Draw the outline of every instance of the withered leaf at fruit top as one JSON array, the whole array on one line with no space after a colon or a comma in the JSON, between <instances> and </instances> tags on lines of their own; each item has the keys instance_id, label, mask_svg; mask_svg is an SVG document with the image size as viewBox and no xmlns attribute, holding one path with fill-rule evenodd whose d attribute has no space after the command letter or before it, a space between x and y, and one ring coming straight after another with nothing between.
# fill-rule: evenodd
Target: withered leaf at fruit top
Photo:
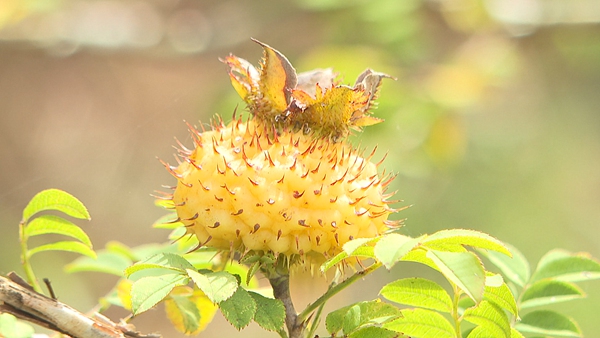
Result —
<instances>
[{"instance_id":1,"label":"withered leaf at fruit top","mask_svg":"<svg viewBox=\"0 0 600 338\"><path fill-rule=\"evenodd\" d=\"M354 88L364 92L368 97L366 104L362 107L354 112L350 119L351 127L360 127L367 126L382 122L384 120L367 115L369 110L374 107L375 103L379 93L382 78L389 78L394 79L394 78L384 73L376 72L370 69L368 69L359 75L355 83Z\"/></svg>"},{"instance_id":2,"label":"withered leaf at fruit top","mask_svg":"<svg viewBox=\"0 0 600 338\"><path fill-rule=\"evenodd\" d=\"M225 63L230 67L229 74L233 87L244 101L249 104L251 103L250 96L258 90L258 82L260 81L260 77L259 73L253 65L245 59L239 58L233 55L230 55L221 61Z\"/></svg>"},{"instance_id":3,"label":"withered leaf at fruit top","mask_svg":"<svg viewBox=\"0 0 600 338\"><path fill-rule=\"evenodd\" d=\"M286 110L290 102L291 90L295 88L297 84L297 78L296 71L286 57L278 51L263 43L253 39L256 42L262 46L264 50L264 55L261 63L259 87L261 93L268 102L267 102L277 113L281 113Z\"/></svg>"},{"instance_id":4,"label":"withered leaf at fruit top","mask_svg":"<svg viewBox=\"0 0 600 338\"><path fill-rule=\"evenodd\" d=\"M363 127L384 121L370 115L370 109L375 107L375 101L378 95L382 78L392 78L391 76L368 69L361 73L352 87L338 84L337 75L331 68L318 69L298 74L287 58L283 54L263 42L252 40L263 47L264 53L258 70L246 60L231 55L223 60L230 68L229 73L233 86L248 105L250 112L269 129L274 125L279 131L288 128L295 130L301 129L321 137L330 137L337 139L348 135L350 129L359 130Z\"/></svg>"},{"instance_id":5,"label":"withered leaf at fruit top","mask_svg":"<svg viewBox=\"0 0 600 338\"><path fill-rule=\"evenodd\" d=\"M361 109L367 102L368 98L362 91L358 91L348 86L337 86L324 89L317 83L314 98L307 93L301 90L294 90L291 95L296 101L302 112L292 115L292 121L322 135L326 135L336 137L345 136L350 126L349 122L355 111Z\"/></svg>"},{"instance_id":6,"label":"withered leaf at fruit top","mask_svg":"<svg viewBox=\"0 0 600 338\"><path fill-rule=\"evenodd\" d=\"M308 94L315 99L316 93L317 84L322 88L329 88L337 84L335 80L337 78L338 74L334 72L332 68L327 68L325 69L316 69L300 73L297 76L298 81L296 89L302 90Z\"/></svg>"}]
</instances>

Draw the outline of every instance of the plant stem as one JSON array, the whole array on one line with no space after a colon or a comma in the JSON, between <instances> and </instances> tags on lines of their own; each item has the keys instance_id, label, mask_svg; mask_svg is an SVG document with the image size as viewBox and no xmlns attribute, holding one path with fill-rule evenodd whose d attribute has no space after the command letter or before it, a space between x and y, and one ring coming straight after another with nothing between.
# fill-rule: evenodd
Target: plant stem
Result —
<instances>
[{"instance_id":1,"label":"plant stem","mask_svg":"<svg viewBox=\"0 0 600 338\"><path fill-rule=\"evenodd\" d=\"M305 323L298 316L296 312L290 295L289 272L286 274L279 274L275 276L270 276L269 281L273 289L274 298L280 300L284 303L286 317L285 320L286 326L288 330L289 338L301 338L305 327Z\"/></svg>"},{"instance_id":2,"label":"plant stem","mask_svg":"<svg viewBox=\"0 0 600 338\"><path fill-rule=\"evenodd\" d=\"M27 253L27 238L25 234L25 228L26 224L23 221L19 223L19 235L21 251L21 262L27 279L29 283L33 288L37 292L41 294L43 293L41 286L39 284L31 266L28 254Z\"/></svg>"},{"instance_id":3,"label":"plant stem","mask_svg":"<svg viewBox=\"0 0 600 338\"><path fill-rule=\"evenodd\" d=\"M461 321L458 311L458 307L461 294L460 290L457 286L453 284L453 286L452 284L454 296L453 303L452 316L454 320L454 324L456 336L458 338L462 338L462 334L460 329L460 325Z\"/></svg>"},{"instance_id":4,"label":"plant stem","mask_svg":"<svg viewBox=\"0 0 600 338\"><path fill-rule=\"evenodd\" d=\"M361 271L357 272L340 283L335 285L331 287L320 297L314 302L308 305L307 308L298 315L298 321L305 321L309 317L312 312L318 308L328 300L335 295L353 283L357 280L371 273L377 269L383 264L378 262L371 265L365 269Z\"/></svg>"}]
</instances>

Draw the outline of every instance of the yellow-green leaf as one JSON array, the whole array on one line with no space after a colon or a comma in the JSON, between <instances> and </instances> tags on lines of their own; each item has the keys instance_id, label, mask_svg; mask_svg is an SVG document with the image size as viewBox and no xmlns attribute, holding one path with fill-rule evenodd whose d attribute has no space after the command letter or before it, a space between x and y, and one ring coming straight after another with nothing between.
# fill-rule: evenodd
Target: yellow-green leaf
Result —
<instances>
[{"instance_id":1,"label":"yellow-green leaf","mask_svg":"<svg viewBox=\"0 0 600 338\"><path fill-rule=\"evenodd\" d=\"M131 305L133 314L137 315L150 309L165 298L176 286L186 285L189 281L189 277L181 274L170 273L165 275L144 277L134 282L131 288Z\"/></svg>"},{"instance_id":2,"label":"yellow-green leaf","mask_svg":"<svg viewBox=\"0 0 600 338\"><path fill-rule=\"evenodd\" d=\"M463 315L464 320L479 326L485 327L486 330L490 332L490 337L509 338L510 336L510 323L504 311L499 307L489 302L484 300L474 307L466 309Z\"/></svg>"},{"instance_id":3,"label":"yellow-green leaf","mask_svg":"<svg viewBox=\"0 0 600 338\"><path fill-rule=\"evenodd\" d=\"M454 328L446 318L437 312L425 309L417 308L413 309L405 309L401 311L402 316L388 323L383 324L384 328L399 332L408 336L434 338L456 338L456 334Z\"/></svg>"},{"instance_id":4,"label":"yellow-green leaf","mask_svg":"<svg viewBox=\"0 0 600 338\"><path fill-rule=\"evenodd\" d=\"M34 215L39 212L49 210L56 210L64 213L72 217L82 219L90 219L90 216L85 206L76 198L72 195L64 191L57 189L48 189L40 192L33 197L23 211L23 222L27 222Z\"/></svg>"},{"instance_id":5,"label":"yellow-green leaf","mask_svg":"<svg viewBox=\"0 0 600 338\"><path fill-rule=\"evenodd\" d=\"M426 237L422 241L423 245L435 250L452 251L452 246L468 246L500 252L508 256L512 256L510 252L501 241L485 233L477 231L465 229L450 229L448 230L443 230Z\"/></svg>"},{"instance_id":6,"label":"yellow-green leaf","mask_svg":"<svg viewBox=\"0 0 600 338\"><path fill-rule=\"evenodd\" d=\"M187 269L186 271L189 276L194 282L206 295L210 299L215 303L220 303L231 297L238 288L238 282L236 278L229 273L224 271L210 272L203 274L191 269Z\"/></svg>"},{"instance_id":7,"label":"yellow-green leaf","mask_svg":"<svg viewBox=\"0 0 600 338\"><path fill-rule=\"evenodd\" d=\"M394 281L386 285L381 289L380 294L388 300L401 304L426 308L449 313L452 309L452 300L444 288L432 281L421 278L407 278Z\"/></svg>"},{"instance_id":8,"label":"yellow-green leaf","mask_svg":"<svg viewBox=\"0 0 600 338\"><path fill-rule=\"evenodd\" d=\"M77 239L86 245L91 248L92 244L88 236L80 227L65 219L54 215L44 215L37 217L30 221L25 228L24 233L27 237L36 236L46 234L57 234L71 237Z\"/></svg>"},{"instance_id":9,"label":"yellow-green leaf","mask_svg":"<svg viewBox=\"0 0 600 338\"><path fill-rule=\"evenodd\" d=\"M482 264L478 257L473 252L451 252L432 250L427 251L427 257L431 259L446 278L457 286L462 290L471 298L477 302L482 301L485 283L485 272Z\"/></svg>"},{"instance_id":10,"label":"yellow-green leaf","mask_svg":"<svg viewBox=\"0 0 600 338\"><path fill-rule=\"evenodd\" d=\"M177 330L188 335L195 335L203 331L212 320L218 308L206 297L202 291L185 286L180 286L173 289L165 301L165 310L169 319Z\"/></svg>"},{"instance_id":11,"label":"yellow-green leaf","mask_svg":"<svg viewBox=\"0 0 600 338\"><path fill-rule=\"evenodd\" d=\"M89 257L96 258L96 253L88 246L80 242L74 241L59 241L61 242L56 242L39 246L36 247L27 251L27 255L30 257L38 253L46 251L64 251L78 253Z\"/></svg>"}]
</instances>

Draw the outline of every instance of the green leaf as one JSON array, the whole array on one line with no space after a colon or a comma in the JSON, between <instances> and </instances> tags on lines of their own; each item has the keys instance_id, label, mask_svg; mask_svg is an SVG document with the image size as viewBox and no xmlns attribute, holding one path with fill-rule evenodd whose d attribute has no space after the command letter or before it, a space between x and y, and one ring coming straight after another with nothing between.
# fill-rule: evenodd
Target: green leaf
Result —
<instances>
[{"instance_id":1,"label":"green leaf","mask_svg":"<svg viewBox=\"0 0 600 338\"><path fill-rule=\"evenodd\" d=\"M21 338L28 338L33 337L35 331L33 327L26 323L17 319L16 317L11 314L5 313L0 313L0 337Z\"/></svg>"},{"instance_id":2,"label":"green leaf","mask_svg":"<svg viewBox=\"0 0 600 338\"><path fill-rule=\"evenodd\" d=\"M168 295L174 287L185 285L189 282L189 276L174 273L164 274L165 275L145 277L141 278L133 283L131 290L131 299L132 311L135 316L148 310L154 306Z\"/></svg>"},{"instance_id":3,"label":"green leaf","mask_svg":"<svg viewBox=\"0 0 600 338\"><path fill-rule=\"evenodd\" d=\"M80 227L65 219L54 215L43 215L34 219L25 227L24 234L29 237L46 234L56 234L68 236L77 239L91 248L92 244L88 236Z\"/></svg>"},{"instance_id":4,"label":"green leaf","mask_svg":"<svg viewBox=\"0 0 600 338\"><path fill-rule=\"evenodd\" d=\"M399 337L398 333L384 328L372 326L363 327L358 329L359 330L354 331L347 336L350 338L392 338L407 337L401 334Z\"/></svg>"},{"instance_id":5,"label":"green leaf","mask_svg":"<svg viewBox=\"0 0 600 338\"><path fill-rule=\"evenodd\" d=\"M97 258L93 259L88 257L80 257L65 266L65 271L69 273L88 271L107 273L118 276L123 276L123 271L133 263L129 258L122 255L110 252L103 251L98 253Z\"/></svg>"},{"instance_id":6,"label":"green leaf","mask_svg":"<svg viewBox=\"0 0 600 338\"><path fill-rule=\"evenodd\" d=\"M512 258L498 252L482 250L477 250L494 265L499 268L505 277L522 288L529 281L530 275L530 267L528 261L520 251L510 244L504 243L504 244L512 254Z\"/></svg>"},{"instance_id":7,"label":"green leaf","mask_svg":"<svg viewBox=\"0 0 600 338\"><path fill-rule=\"evenodd\" d=\"M37 253L47 251L64 251L78 253L90 257L95 258L96 254L91 248L84 244L80 242L74 241L61 241L58 242L42 245L34 248L27 251L27 255L30 257Z\"/></svg>"},{"instance_id":8,"label":"green leaf","mask_svg":"<svg viewBox=\"0 0 600 338\"><path fill-rule=\"evenodd\" d=\"M351 256L345 251L340 252L335 256L323 263L320 268L322 272L325 272L331 268L335 266L343 260L349 257L361 257L374 258L374 248L370 246L362 246L354 249Z\"/></svg>"},{"instance_id":9,"label":"green leaf","mask_svg":"<svg viewBox=\"0 0 600 338\"><path fill-rule=\"evenodd\" d=\"M514 338L525 338L519 331L514 328L511 328L511 336L509 337Z\"/></svg>"},{"instance_id":10,"label":"green leaf","mask_svg":"<svg viewBox=\"0 0 600 338\"><path fill-rule=\"evenodd\" d=\"M255 292L250 291L249 294L253 298L257 305L257 309L253 319L264 329L270 331L279 331L283 326L285 322L285 308L283 304L280 300L265 297Z\"/></svg>"},{"instance_id":11,"label":"green leaf","mask_svg":"<svg viewBox=\"0 0 600 338\"><path fill-rule=\"evenodd\" d=\"M594 259L590 258L588 254L580 253L576 254L570 253L564 250L552 250L543 257L538 264L537 268L532 277L532 281L537 281L546 278L554 278L565 281L575 282L600 278L600 263Z\"/></svg>"},{"instance_id":12,"label":"green leaf","mask_svg":"<svg viewBox=\"0 0 600 338\"><path fill-rule=\"evenodd\" d=\"M482 301L485 283L485 272L482 264L478 257L473 252L449 252L433 250L427 251L427 257L434 261L436 265L445 277L462 290L471 298L477 302Z\"/></svg>"},{"instance_id":13,"label":"green leaf","mask_svg":"<svg viewBox=\"0 0 600 338\"><path fill-rule=\"evenodd\" d=\"M406 261L414 262L426 265L437 271L441 271L440 270L434 261L428 257L428 251L423 248L418 248L408 252L401 260Z\"/></svg>"},{"instance_id":14,"label":"green leaf","mask_svg":"<svg viewBox=\"0 0 600 338\"><path fill-rule=\"evenodd\" d=\"M396 318L401 315L400 310L390 304L384 303L378 300L359 302L339 309L332 312L327 315L325 324L328 332L333 335L341 331L348 335L356 329L367 324L380 324Z\"/></svg>"},{"instance_id":15,"label":"green leaf","mask_svg":"<svg viewBox=\"0 0 600 338\"><path fill-rule=\"evenodd\" d=\"M491 236L485 233L477 231L465 229L452 229L448 230L443 230L426 237L422 241L423 245L431 249L443 251L462 252L458 247L469 246L477 248L491 250L511 256L510 251L506 248L502 242Z\"/></svg>"},{"instance_id":16,"label":"green leaf","mask_svg":"<svg viewBox=\"0 0 600 338\"><path fill-rule=\"evenodd\" d=\"M248 281L248 275L249 269L245 266L236 262L230 262L225 266L224 270L228 272L233 275L238 275L241 279L240 285L246 285L250 289L255 289L259 287L259 283L257 278L253 275Z\"/></svg>"},{"instance_id":17,"label":"green leaf","mask_svg":"<svg viewBox=\"0 0 600 338\"><path fill-rule=\"evenodd\" d=\"M248 325L255 316L257 309L257 304L254 299L249 293L249 292L242 288L238 288L232 296L219 304L219 306L224 316L238 331Z\"/></svg>"},{"instance_id":18,"label":"green leaf","mask_svg":"<svg viewBox=\"0 0 600 338\"><path fill-rule=\"evenodd\" d=\"M485 327L481 326L477 326L468 334L467 338L486 338L497 337L493 335L495 333L491 331ZM510 338L524 338L524 336L514 328L511 328L511 332Z\"/></svg>"},{"instance_id":19,"label":"green leaf","mask_svg":"<svg viewBox=\"0 0 600 338\"><path fill-rule=\"evenodd\" d=\"M446 318L437 312L425 309L416 308L414 309L405 309L401 311L402 317L396 319L390 322L383 324L384 328L399 332L405 335L413 337L419 337L452 338L456 338L456 334L454 328Z\"/></svg>"},{"instance_id":20,"label":"green leaf","mask_svg":"<svg viewBox=\"0 0 600 338\"><path fill-rule=\"evenodd\" d=\"M387 299L396 303L426 308L449 313L452 309L452 300L444 288L432 281L421 278L407 278L398 280L388 284L381 289L380 294Z\"/></svg>"},{"instance_id":21,"label":"green leaf","mask_svg":"<svg viewBox=\"0 0 600 338\"><path fill-rule=\"evenodd\" d=\"M496 305L484 300L476 306L465 310L463 315L463 319L474 324L485 328L490 334L488 337L495 337L510 338L510 323L504 311Z\"/></svg>"},{"instance_id":22,"label":"green leaf","mask_svg":"<svg viewBox=\"0 0 600 338\"><path fill-rule=\"evenodd\" d=\"M375 246L374 252L377 259L385 265L387 269L391 269L392 266L404 257L416 247L417 247L424 236L413 238L395 233L390 233L381 238L381 239Z\"/></svg>"},{"instance_id":23,"label":"green leaf","mask_svg":"<svg viewBox=\"0 0 600 338\"><path fill-rule=\"evenodd\" d=\"M165 269L172 270L177 272L184 273L186 269L194 269L194 266L184 258L179 255L171 253L159 253L148 258L140 261L133 265L127 268L124 272L125 276L129 277L134 273L142 270L149 269Z\"/></svg>"},{"instance_id":24,"label":"green leaf","mask_svg":"<svg viewBox=\"0 0 600 338\"><path fill-rule=\"evenodd\" d=\"M575 321L568 317L553 311L545 310L541 310L537 311L531 312L522 317L521 321L516 324L515 328L522 333L527 333L543 335L566 337L582 337L581 331Z\"/></svg>"},{"instance_id":25,"label":"green leaf","mask_svg":"<svg viewBox=\"0 0 600 338\"><path fill-rule=\"evenodd\" d=\"M375 242L379 240L380 239L376 237L374 238L359 238L351 240L347 242L343 245L343 250L350 256L352 256L355 251L359 248L371 243Z\"/></svg>"},{"instance_id":26,"label":"green leaf","mask_svg":"<svg viewBox=\"0 0 600 338\"><path fill-rule=\"evenodd\" d=\"M49 210L55 210L60 211L72 217L80 219L90 219L90 216L85 206L76 198L70 194L64 191L56 189L48 189L40 192L33 197L23 211L23 222L28 222L32 216L39 212Z\"/></svg>"},{"instance_id":27,"label":"green leaf","mask_svg":"<svg viewBox=\"0 0 600 338\"><path fill-rule=\"evenodd\" d=\"M220 303L231 297L238 288L238 282L234 275L224 271L211 272L203 274L191 269L186 269L187 273L200 290L202 290L209 299L214 303Z\"/></svg>"},{"instance_id":28,"label":"green leaf","mask_svg":"<svg viewBox=\"0 0 600 338\"><path fill-rule=\"evenodd\" d=\"M553 304L556 303L585 297L585 293L576 285L570 282L566 282L550 279L546 279L536 282L524 290L521 296L521 307L526 308L543 305Z\"/></svg>"},{"instance_id":29,"label":"green leaf","mask_svg":"<svg viewBox=\"0 0 600 338\"><path fill-rule=\"evenodd\" d=\"M501 308L506 310L516 317L518 316L518 310L517 306L516 301L509 287L503 282L501 286L497 287L486 286L484 290L484 299L496 305Z\"/></svg>"}]
</instances>

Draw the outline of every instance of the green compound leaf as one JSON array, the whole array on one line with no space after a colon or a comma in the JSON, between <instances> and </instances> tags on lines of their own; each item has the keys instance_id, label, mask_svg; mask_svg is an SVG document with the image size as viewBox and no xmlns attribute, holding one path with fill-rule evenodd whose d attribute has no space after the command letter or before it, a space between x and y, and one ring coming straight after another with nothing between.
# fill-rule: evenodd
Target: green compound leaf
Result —
<instances>
[{"instance_id":1,"label":"green compound leaf","mask_svg":"<svg viewBox=\"0 0 600 338\"><path fill-rule=\"evenodd\" d=\"M142 270L149 269L165 269L172 270L177 272L184 273L186 269L194 269L194 267L191 263L181 256L176 254L170 253L159 253L140 261L133 265L127 268L124 272L125 276L129 277L134 273Z\"/></svg>"},{"instance_id":2,"label":"green compound leaf","mask_svg":"<svg viewBox=\"0 0 600 338\"><path fill-rule=\"evenodd\" d=\"M80 227L65 219L54 215L43 215L32 220L25 228L24 233L27 237L31 237L46 234L59 234L77 239L91 248L92 244L88 236Z\"/></svg>"},{"instance_id":3,"label":"green compound leaf","mask_svg":"<svg viewBox=\"0 0 600 338\"><path fill-rule=\"evenodd\" d=\"M64 251L78 253L90 257L95 258L96 254L91 248L84 244L80 242L74 241L61 241L58 242L42 245L34 248L27 251L27 255L30 257L38 253L46 251Z\"/></svg>"},{"instance_id":4,"label":"green compound leaf","mask_svg":"<svg viewBox=\"0 0 600 338\"><path fill-rule=\"evenodd\" d=\"M375 246L375 250L374 252L377 259L384 264L387 269L391 269L391 267L404 257L416 247L417 247L424 236L413 238L396 233L393 233L383 236L380 241Z\"/></svg>"},{"instance_id":5,"label":"green compound leaf","mask_svg":"<svg viewBox=\"0 0 600 338\"><path fill-rule=\"evenodd\" d=\"M522 317L522 320L515 325L515 328L522 333L528 333L542 335L565 337L582 337L581 331L575 321L568 317L553 311L545 310L531 312Z\"/></svg>"},{"instance_id":6,"label":"green compound leaf","mask_svg":"<svg viewBox=\"0 0 600 338\"><path fill-rule=\"evenodd\" d=\"M49 210L55 210L60 211L72 217L80 219L90 219L90 216L85 206L76 198L67 192L57 189L48 189L40 192L33 197L23 211L23 222L28 222L32 216L39 212Z\"/></svg>"},{"instance_id":7,"label":"green compound leaf","mask_svg":"<svg viewBox=\"0 0 600 338\"><path fill-rule=\"evenodd\" d=\"M532 277L532 281L538 281L545 278L554 278L563 281L575 282L600 278L600 263L594 259L590 258L588 254L582 253L573 254L564 250L553 250L544 255L538 264L537 268Z\"/></svg>"},{"instance_id":8,"label":"green compound leaf","mask_svg":"<svg viewBox=\"0 0 600 338\"><path fill-rule=\"evenodd\" d=\"M192 269L187 269L186 272L193 281L213 303L220 303L231 297L239 287L237 279L229 273L224 271L210 272L202 274Z\"/></svg>"},{"instance_id":9,"label":"green compound leaf","mask_svg":"<svg viewBox=\"0 0 600 338\"><path fill-rule=\"evenodd\" d=\"M514 328L511 328L511 336L509 337L514 338L525 338L519 331Z\"/></svg>"},{"instance_id":10,"label":"green compound leaf","mask_svg":"<svg viewBox=\"0 0 600 338\"><path fill-rule=\"evenodd\" d=\"M127 257L123 255L110 252L102 251L97 253L97 258L93 259L88 257L80 257L65 266L65 271L69 273L88 271L105 273L123 277L123 271L132 264L132 261Z\"/></svg>"},{"instance_id":11,"label":"green compound leaf","mask_svg":"<svg viewBox=\"0 0 600 338\"><path fill-rule=\"evenodd\" d=\"M372 326L368 326L366 327L360 328L347 336L350 338L396 338L407 337L403 335L399 335L399 333L384 328Z\"/></svg>"},{"instance_id":12,"label":"green compound leaf","mask_svg":"<svg viewBox=\"0 0 600 338\"><path fill-rule=\"evenodd\" d=\"M249 293L249 292L242 288L238 288L230 298L220 303L219 306L224 316L236 329L240 330L249 324L255 316L257 309L257 304L254 299Z\"/></svg>"},{"instance_id":13,"label":"green compound leaf","mask_svg":"<svg viewBox=\"0 0 600 338\"><path fill-rule=\"evenodd\" d=\"M478 250L478 252L488 259L493 264L498 267L505 277L522 288L529 281L530 275L530 267L528 261L520 251L510 244L504 243L504 244L512 254L512 258L498 252L482 250Z\"/></svg>"},{"instance_id":14,"label":"green compound leaf","mask_svg":"<svg viewBox=\"0 0 600 338\"><path fill-rule=\"evenodd\" d=\"M585 293L576 285L572 283L549 279L541 280L526 288L521 297L521 308L527 308L537 306L552 304L556 303L585 297Z\"/></svg>"},{"instance_id":15,"label":"green compound leaf","mask_svg":"<svg viewBox=\"0 0 600 338\"><path fill-rule=\"evenodd\" d=\"M285 322L285 308L283 304L280 300L265 297L255 292L250 291L249 294L253 298L257 305L257 309L253 319L264 329L270 331L279 331L283 326Z\"/></svg>"},{"instance_id":16,"label":"green compound leaf","mask_svg":"<svg viewBox=\"0 0 600 338\"><path fill-rule=\"evenodd\" d=\"M379 300L361 302L341 308L332 312L327 315L325 324L328 332L333 335L341 331L346 335L350 334L360 327L367 325L378 325L396 318L401 315L399 309L390 304L384 303Z\"/></svg>"},{"instance_id":17,"label":"green compound leaf","mask_svg":"<svg viewBox=\"0 0 600 338\"><path fill-rule=\"evenodd\" d=\"M437 312L425 309L416 308L414 309L406 309L401 311L402 317L396 319L390 322L383 324L383 328L395 331L403 334L409 336L428 338L457 338L456 333L452 325L444 316Z\"/></svg>"},{"instance_id":18,"label":"green compound leaf","mask_svg":"<svg viewBox=\"0 0 600 338\"><path fill-rule=\"evenodd\" d=\"M466 310L463 315L463 319L469 322L482 327L489 333L488 337L495 337L510 338L510 323L504 311L496 305L484 300L475 307L470 308Z\"/></svg>"},{"instance_id":19,"label":"green compound leaf","mask_svg":"<svg viewBox=\"0 0 600 338\"><path fill-rule=\"evenodd\" d=\"M164 299L175 287L185 285L189 282L189 276L173 273L163 275L157 276L144 277L134 282L131 288L131 301L132 311L135 316L148 310Z\"/></svg>"},{"instance_id":20,"label":"green compound leaf","mask_svg":"<svg viewBox=\"0 0 600 338\"><path fill-rule=\"evenodd\" d=\"M478 257L473 252L449 252L433 250L427 251L427 257L431 259L439 269L444 276L451 282L456 285L462 290L471 298L476 302L482 301L485 283L485 272L482 264Z\"/></svg>"},{"instance_id":21,"label":"green compound leaf","mask_svg":"<svg viewBox=\"0 0 600 338\"><path fill-rule=\"evenodd\" d=\"M509 287L504 282L499 287L486 286L484 290L484 299L494 304L499 307L508 311L514 316L517 317L518 315L518 308L514 297Z\"/></svg>"},{"instance_id":22,"label":"green compound leaf","mask_svg":"<svg viewBox=\"0 0 600 338\"><path fill-rule=\"evenodd\" d=\"M391 301L401 304L420 307L439 311L443 312L450 313L452 309L452 300L444 288L432 281L421 278L408 278L398 280L388 284L381 289L380 294L385 298Z\"/></svg>"},{"instance_id":23,"label":"green compound leaf","mask_svg":"<svg viewBox=\"0 0 600 338\"><path fill-rule=\"evenodd\" d=\"M510 251L506 248L502 242L491 236L485 233L477 231L464 229L452 229L450 230L443 230L426 237L422 240L422 244L428 248L443 251L460 252L464 251L463 246L470 246L476 248L491 250L511 256Z\"/></svg>"}]
</instances>

